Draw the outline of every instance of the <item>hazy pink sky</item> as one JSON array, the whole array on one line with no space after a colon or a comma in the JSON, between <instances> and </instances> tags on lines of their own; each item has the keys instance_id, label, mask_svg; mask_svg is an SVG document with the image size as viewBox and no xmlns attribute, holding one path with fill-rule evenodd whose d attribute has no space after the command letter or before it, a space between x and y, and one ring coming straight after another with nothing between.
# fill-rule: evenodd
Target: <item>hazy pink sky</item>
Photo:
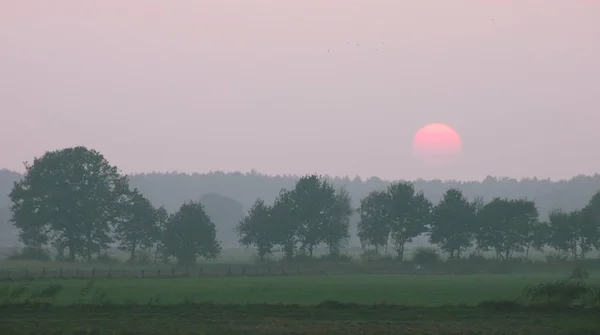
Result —
<instances>
[{"instance_id":1,"label":"hazy pink sky","mask_svg":"<svg viewBox=\"0 0 600 335\"><path fill-rule=\"evenodd\" d=\"M600 171L600 0L305 0L301 1L261 0L125 0L81 1L14 0L0 2L0 167L22 170L22 163L51 150L80 144L97 149L126 172L166 171L205 172L212 170L256 170L270 174L298 174L311 173L404 179L425 178L480 179L487 175L519 177L531 176L561 178ZM412 137L418 129L429 122L444 122L454 127L462 136L464 148L461 158L448 166L430 166L412 157Z\"/></svg>"}]
</instances>

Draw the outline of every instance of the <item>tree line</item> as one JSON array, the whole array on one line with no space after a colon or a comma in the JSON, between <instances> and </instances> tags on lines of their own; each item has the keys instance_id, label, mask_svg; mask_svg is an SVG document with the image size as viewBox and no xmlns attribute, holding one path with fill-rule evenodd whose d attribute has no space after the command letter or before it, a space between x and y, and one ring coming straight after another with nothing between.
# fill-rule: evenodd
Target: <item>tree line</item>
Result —
<instances>
[{"instance_id":1,"label":"tree line","mask_svg":"<svg viewBox=\"0 0 600 335\"><path fill-rule=\"evenodd\" d=\"M261 260L277 251L283 251L286 260L302 255L312 256L316 246L327 245L330 256L339 256L344 245L350 237L350 218L355 212L359 213L358 233L363 249L379 253L392 247L400 260L404 259L405 246L418 236L426 234L431 242L454 259L460 259L469 250L495 252L498 259L507 260L517 252L528 254L530 250L541 250L548 247L573 258L584 258L591 250L600 248L600 193L596 193L583 209L567 212L554 210L545 221L540 220L535 202L527 199L495 198L485 204L480 197L470 202L459 189L448 189L436 206L421 193L416 191L412 183L401 181L392 183L385 190L373 191L360 201L358 208L353 208L350 194L343 188L336 188L326 179L316 175L308 175L299 179L292 188L282 189L272 205L258 198L235 229L242 245L255 248ZM20 238L28 250L41 251L53 246L57 251L59 259L73 260L77 257L89 260L107 250L110 244L117 243L120 249L129 253L132 262L141 254L154 254L155 259L176 258L180 264L193 264L198 257L214 260L221 252L221 243L217 241L215 225L200 202L187 201L175 213L169 214L164 207L157 208L138 190L130 187L128 177L123 175L98 152L84 147L75 147L46 153L26 166L26 173L20 181L15 182L10 196L12 217L11 221L18 230Z\"/></svg>"}]
</instances>

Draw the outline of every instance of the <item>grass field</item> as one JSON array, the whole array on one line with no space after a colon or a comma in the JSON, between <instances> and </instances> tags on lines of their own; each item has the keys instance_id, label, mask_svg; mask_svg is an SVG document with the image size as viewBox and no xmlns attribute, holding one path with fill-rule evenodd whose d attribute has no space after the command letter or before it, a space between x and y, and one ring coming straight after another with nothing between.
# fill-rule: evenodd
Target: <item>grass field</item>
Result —
<instances>
[{"instance_id":1,"label":"grass field","mask_svg":"<svg viewBox=\"0 0 600 335\"><path fill-rule=\"evenodd\" d=\"M388 276L376 275L346 275L340 276L242 277L229 277L137 279L95 279L91 288L105 292L105 298L114 303L133 303L146 304L152 300L158 300L162 304L174 304L186 301L207 302L221 304L274 303L310 305L330 300L349 303L370 304L385 302L394 304L436 306L447 304L462 304L473 305L486 300L510 299L517 298L525 286L562 278L555 276L483 275L412 276L392 275ZM90 280L70 279L34 280L27 283L28 290L32 291L46 287L51 284L60 284L63 288L56 298L55 304L66 305L76 302L92 303L93 295L85 296L81 294L83 288L90 284ZM0 283L0 289L7 285L24 285L20 283L6 283ZM589 283L600 285L600 279Z\"/></svg>"},{"instance_id":2,"label":"grass field","mask_svg":"<svg viewBox=\"0 0 600 335\"><path fill-rule=\"evenodd\" d=\"M527 307L514 303L501 303L519 298L526 286L561 279L565 276L537 275L323 275L317 276L163 278L129 279L120 278L102 279L48 279L25 282L0 282L0 303L2 299L1 291L24 288L20 299L6 300L0 306L0 334L545 334L600 334L600 309L588 309ZM63 287L49 305L22 304L23 298L54 284ZM592 278L586 281L591 286L600 287L600 281ZM491 305L485 301L501 301Z\"/></svg>"}]
</instances>

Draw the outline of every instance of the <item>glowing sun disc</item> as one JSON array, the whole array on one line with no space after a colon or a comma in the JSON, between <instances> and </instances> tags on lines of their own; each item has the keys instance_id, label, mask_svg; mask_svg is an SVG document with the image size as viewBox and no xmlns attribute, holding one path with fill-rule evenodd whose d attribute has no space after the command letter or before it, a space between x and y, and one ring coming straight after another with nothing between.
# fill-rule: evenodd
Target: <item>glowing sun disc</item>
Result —
<instances>
[{"instance_id":1,"label":"glowing sun disc","mask_svg":"<svg viewBox=\"0 0 600 335\"><path fill-rule=\"evenodd\" d=\"M462 151L462 142L459 134L451 127L442 123L433 123L425 126L417 131L414 137L412 146L415 153L420 156L425 157L439 158L444 157L457 157Z\"/></svg>"}]
</instances>

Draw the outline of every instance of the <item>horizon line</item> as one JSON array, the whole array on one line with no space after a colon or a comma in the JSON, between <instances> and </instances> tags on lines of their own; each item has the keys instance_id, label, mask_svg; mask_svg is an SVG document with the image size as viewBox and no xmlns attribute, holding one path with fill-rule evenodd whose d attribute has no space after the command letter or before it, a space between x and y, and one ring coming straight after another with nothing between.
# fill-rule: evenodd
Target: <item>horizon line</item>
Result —
<instances>
[{"instance_id":1,"label":"horizon line","mask_svg":"<svg viewBox=\"0 0 600 335\"><path fill-rule=\"evenodd\" d=\"M182 172L175 170L144 172L123 173L123 171L119 171L129 177L133 176L156 175L174 175L197 176L205 176L218 174L229 175L238 175L247 176L252 175L271 178L287 178L298 179L304 176L311 175L317 175L325 178L334 180L347 179L351 181L358 179L362 182L367 182L371 180L377 180L388 183L400 181L417 182L467 183L482 183L489 179L494 179L499 181L506 180L513 180L518 182L529 181L547 181L559 183L560 182L568 182L578 178L586 177L589 178L598 177L600 173L595 173L590 175L582 174L578 174L568 178L553 179L549 177L544 178L535 176L524 177L518 178L506 176L494 176L488 175L484 178L480 179L458 180L459 179L442 179L438 178L428 179L421 178L413 179L384 179L377 176L363 177L357 174L353 177L348 175L342 176L338 175L334 176L328 174L308 173L302 175L294 174L270 174L262 173L255 169L245 172L238 170L234 171L216 170L210 170L207 172ZM0 172L8 172L23 175L23 172L21 172L5 168L0 168Z\"/></svg>"}]
</instances>

